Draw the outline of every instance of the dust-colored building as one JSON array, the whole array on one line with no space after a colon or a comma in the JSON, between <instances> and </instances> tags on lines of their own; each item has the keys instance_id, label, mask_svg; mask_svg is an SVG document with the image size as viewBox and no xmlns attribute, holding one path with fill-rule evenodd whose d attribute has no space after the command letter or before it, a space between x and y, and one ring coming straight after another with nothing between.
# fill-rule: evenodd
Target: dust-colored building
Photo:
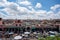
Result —
<instances>
[{"instance_id":1,"label":"dust-colored building","mask_svg":"<svg viewBox=\"0 0 60 40\"><path fill-rule=\"evenodd\" d=\"M50 31L52 29L54 29L60 31L60 21L59 19L49 20L24 20L12 19L4 19L0 18L0 29L4 29L5 31L5 29L12 30L18 29L22 27L26 27L24 28L29 27L31 28L33 26L37 28L43 28L44 30L47 29L49 30L50 27ZM9 28L11 29L8 29ZM58 29L59 29L59 30L58 30Z\"/></svg>"}]
</instances>

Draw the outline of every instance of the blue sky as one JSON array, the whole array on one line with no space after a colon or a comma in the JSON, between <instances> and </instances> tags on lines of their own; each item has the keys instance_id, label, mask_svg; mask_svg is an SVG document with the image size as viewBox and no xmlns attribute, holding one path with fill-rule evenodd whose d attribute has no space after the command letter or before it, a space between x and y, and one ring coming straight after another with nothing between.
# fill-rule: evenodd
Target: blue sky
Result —
<instances>
[{"instance_id":1,"label":"blue sky","mask_svg":"<svg viewBox=\"0 0 60 40\"><path fill-rule=\"evenodd\" d=\"M29 0L33 5L34 7L38 1L40 3L42 4L42 8L41 9L49 11L51 6L54 6L56 4L60 4L60 0ZM9 0L7 1L14 2L18 2L15 0Z\"/></svg>"},{"instance_id":2,"label":"blue sky","mask_svg":"<svg viewBox=\"0 0 60 40\"><path fill-rule=\"evenodd\" d=\"M0 17L5 18L5 19L8 18L12 17L12 19L16 18L15 19L17 18L18 19L51 19L49 18L56 19L54 18L59 19L60 19L59 15L60 17L60 0L0 0L0 10L1 14L0 12L1 16ZM7 16L5 16L6 14ZM5 15L4 16L4 14L5 14ZM8 16L8 15L9 15L10 16ZM28 15L28 16L27 17L27 15ZM13 17L14 17L15 18L13 18Z\"/></svg>"}]
</instances>

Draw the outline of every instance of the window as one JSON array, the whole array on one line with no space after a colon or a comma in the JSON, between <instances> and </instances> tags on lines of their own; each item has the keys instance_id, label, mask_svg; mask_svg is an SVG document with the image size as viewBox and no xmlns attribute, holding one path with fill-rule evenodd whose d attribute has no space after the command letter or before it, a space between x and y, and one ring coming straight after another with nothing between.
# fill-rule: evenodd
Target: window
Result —
<instances>
[{"instance_id":1,"label":"window","mask_svg":"<svg viewBox=\"0 0 60 40\"><path fill-rule=\"evenodd\" d=\"M3 18L0 18L0 22L2 19Z\"/></svg>"},{"instance_id":2,"label":"window","mask_svg":"<svg viewBox=\"0 0 60 40\"><path fill-rule=\"evenodd\" d=\"M18 26L18 24L15 25Z\"/></svg>"}]
</instances>

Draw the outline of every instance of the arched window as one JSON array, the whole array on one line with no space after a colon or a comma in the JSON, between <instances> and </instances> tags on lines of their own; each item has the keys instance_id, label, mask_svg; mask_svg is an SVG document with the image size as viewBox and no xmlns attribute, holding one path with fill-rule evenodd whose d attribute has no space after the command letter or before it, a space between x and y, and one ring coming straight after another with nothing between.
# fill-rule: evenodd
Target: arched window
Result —
<instances>
[{"instance_id":1,"label":"arched window","mask_svg":"<svg viewBox=\"0 0 60 40\"><path fill-rule=\"evenodd\" d=\"M18 24L15 25L18 26Z\"/></svg>"}]
</instances>

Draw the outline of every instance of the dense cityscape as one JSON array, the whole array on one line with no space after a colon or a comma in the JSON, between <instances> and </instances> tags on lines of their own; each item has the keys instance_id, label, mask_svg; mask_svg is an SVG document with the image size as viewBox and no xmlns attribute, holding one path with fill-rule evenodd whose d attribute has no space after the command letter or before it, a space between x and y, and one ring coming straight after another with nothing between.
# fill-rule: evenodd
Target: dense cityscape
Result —
<instances>
[{"instance_id":1,"label":"dense cityscape","mask_svg":"<svg viewBox=\"0 0 60 40\"><path fill-rule=\"evenodd\" d=\"M38 36L39 32L41 35L39 35L44 37L48 35L50 35L49 32L52 32L55 33L56 36L58 33L60 33L60 19L53 19L53 20L18 20L18 19L2 19L2 18L0 18L0 34L1 36L0 37L8 37L9 38L10 36L13 36L13 35L21 35L24 34L24 32L29 32L30 34L37 33L37 35L34 36ZM28 38L30 38L31 37L31 35L29 35L29 37ZM6 40L9 40L9 39L6 39ZM10 35L9 33L11 33ZM37 39L38 37L36 37ZM26 40L28 40L27 38ZM24 37L23 40L24 40ZM7 34L8 34L8 35ZM12 35L11 35L12 34ZM11 40L11 39L10 39Z\"/></svg>"}]
</instances>

